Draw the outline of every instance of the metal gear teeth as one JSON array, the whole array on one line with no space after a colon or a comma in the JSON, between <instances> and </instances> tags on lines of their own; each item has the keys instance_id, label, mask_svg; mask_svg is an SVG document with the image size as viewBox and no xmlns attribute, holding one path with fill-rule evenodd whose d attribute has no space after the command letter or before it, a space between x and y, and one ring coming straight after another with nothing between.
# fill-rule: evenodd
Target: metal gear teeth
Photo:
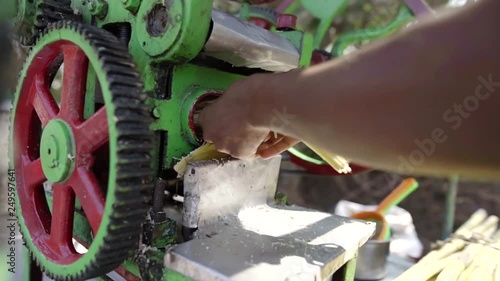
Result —
<instances>
[{"instance_id":1,"label":"metal gear teeth","mask_svg":"<svg viewBox=\"0 0 500 281\"><path fill-rule=\"evenodd\" d=\"M90 42L94 50L98 54L102 69L106 72L112 98L115 108L116 126L118 134L117 150L118 154L115 200L112 211L109 217L109 225L103 231L107 232L103 244L99 246L98 253L82 271L73 276L63 276L47 271L43 264L32 254L33 258L37 264L47 276L55 280L74 281L85 280L104 275L113 270L127 257L132 255L137 248L142 229L141 225L149 208L146 203L150 199L153 188L151 181L154 173L150 167L152 161L150 153L153 148L153 140L154 136L149 127L152 121L149 108L143 104L146 97L143 93L139 75L128 51L118 40L115 36L99 28L69 21L62 21L51 25L43 31L37 41L46 36L52 31L60 29L71 29ZM113 48L112 52L106 51L108 47ZM29 65L25 65L23 73ZM29 55L27 59L33 56Z\"/></svg>"},{"instance_id":2,"label":"metal gear teeth","mask_svg":"<svg viewBox=\"0 0 500 281\"><path fill-rule=\"evenodd\" d=\"M251 6L250 8L250 12L253 13L258 14L269 20L275 25L277 21L278 13L278 12L273 9L267 8L268 7L256 6Z\"/></svg>"},{"instance_id":3,"label":"metal gear teeth","mask_svg":"<svg viewBox=\"0 0 500 281\"><path fill-rule=\"evenodd\" d=\"M76 21L77 17L74 13L71 7L71 0L38 0L35 10L34 22L29 24L33 26L24 26L17 36L17 40L24 46L31 46L36 42L36 38L51 24L63 20L71 20ZM26 23L21 23L21 26L26 25Z\"/></svg>"}]
</instances>

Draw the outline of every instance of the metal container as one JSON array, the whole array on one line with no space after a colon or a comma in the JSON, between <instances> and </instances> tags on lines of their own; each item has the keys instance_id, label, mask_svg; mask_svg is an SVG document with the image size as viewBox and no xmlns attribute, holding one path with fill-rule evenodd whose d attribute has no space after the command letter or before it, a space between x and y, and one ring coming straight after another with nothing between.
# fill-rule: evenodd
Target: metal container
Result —
<instances>
[{"instance_id":1,"label":"metal container","mask_svg":"<svg viewBox=\"0 0 500 281\"><path fill-rule=\"evenodd\" d=\"M355 274L355 278L359 280L378 280L383 279L386 275L386 268L387 258L389 254L390 248L390 241L376 240L370 240L359 249L356 270Z\"/></svg>"}]
</instances>

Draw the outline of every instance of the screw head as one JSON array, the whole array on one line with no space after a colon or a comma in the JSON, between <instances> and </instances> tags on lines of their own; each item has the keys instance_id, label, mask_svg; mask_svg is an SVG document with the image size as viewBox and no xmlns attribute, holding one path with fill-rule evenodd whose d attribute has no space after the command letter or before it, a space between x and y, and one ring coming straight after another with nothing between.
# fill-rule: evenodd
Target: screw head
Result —
<instances>
[{"instance_id":1,"label":"screw head","mask_svg":"<svg viewBox=\"0 0 500 281\"><path fill-rule=\"evenodd\" d=\"M136 13L138 10L140 6L141 2L140 0L122 0L122 3L126 9L133 13Z\"/></svg>"},{"instance_id":2,"label":"screw head","mask_svg":"<svg viewBox=\"0 0 500 281\"><path fill-rule=\"evenodd\" d=\"M169 23L169 16L168 7L161 5L155 5L149 13L147 17L147 30L149 34L153 37L157 37L163 35L167 31Z\"/></svg>"},{"instance_id":3,"label":"screw head","mask_svg":"<svg viewBox=\"0 0 500 281\"><path fill-rule=\"evenodd\" d=\"M108 3L104 0L91 0L90 2L89 0L88 6L89 12L93 15L100 18L104 18L107 14L108 10Z\"/></svg>"}]
</instances>

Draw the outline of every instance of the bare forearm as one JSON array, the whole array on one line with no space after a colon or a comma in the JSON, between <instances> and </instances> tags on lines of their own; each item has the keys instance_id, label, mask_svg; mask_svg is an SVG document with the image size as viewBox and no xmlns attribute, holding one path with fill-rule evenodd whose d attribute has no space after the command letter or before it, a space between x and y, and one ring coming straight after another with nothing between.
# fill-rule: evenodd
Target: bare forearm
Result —
<instances>
[{"instance_id":1,"label":"bare forearm","mask_svg":"<svg viewBox=\"0 0 500 281\"><path fill-rule=\"evenodd\" d=\"M303 140L349 158L360 164L402 172L415 172L423 174L445 175L455 173L476 177L494 177L500 166L500 120L498 113L500 106L500 51L500 41L493 26L500 26L498 18L499 2L489 0L483 3L484 8L478 6L451 18L443 18L425 23L388 41L347 57L302 71L276 75L269 81L270 96L265 97L268 102L265 118L257 117L256 124Z\"/></svg>"}]
</instances>

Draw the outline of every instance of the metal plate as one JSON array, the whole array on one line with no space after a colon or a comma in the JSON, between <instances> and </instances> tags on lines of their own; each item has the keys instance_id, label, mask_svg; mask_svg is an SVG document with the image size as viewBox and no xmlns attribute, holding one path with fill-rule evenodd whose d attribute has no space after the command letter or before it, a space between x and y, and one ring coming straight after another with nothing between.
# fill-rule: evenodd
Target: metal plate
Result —
<instances>
[{"instance_id":1,"label":"metal plate","mask_svg":"<svg viewBox=\"0 0 500 281\"><path fill-rule=\"evenodd\" d=\"M295 206L282 206L274 204L274 197L281 159L277 157L269 160L260 159L248 162L236 160L230 161L203 161L189 165L184 181L185 188L184 225L198 228L194 239L173 248L165 257L165 266L195 280L325 280L355 255L359 247L365 243L375 230L375 225Z\"/></svg>"},{"instance_id":2,"label":"metal plate","mask_svg":"<svg viewBox=\"0 0 500 281\"><path fill-rule=\"evenodd\" d=\"M259 68L270 71L279 72L285 72L294 69L298 67L301 54L291 41L269 31L247 22L242 21L235 17L213 9L212 14L213 27L212 32L205 46L204 50L207 55L232 64L237 67Z\"/></svg>"}]
</instances>

